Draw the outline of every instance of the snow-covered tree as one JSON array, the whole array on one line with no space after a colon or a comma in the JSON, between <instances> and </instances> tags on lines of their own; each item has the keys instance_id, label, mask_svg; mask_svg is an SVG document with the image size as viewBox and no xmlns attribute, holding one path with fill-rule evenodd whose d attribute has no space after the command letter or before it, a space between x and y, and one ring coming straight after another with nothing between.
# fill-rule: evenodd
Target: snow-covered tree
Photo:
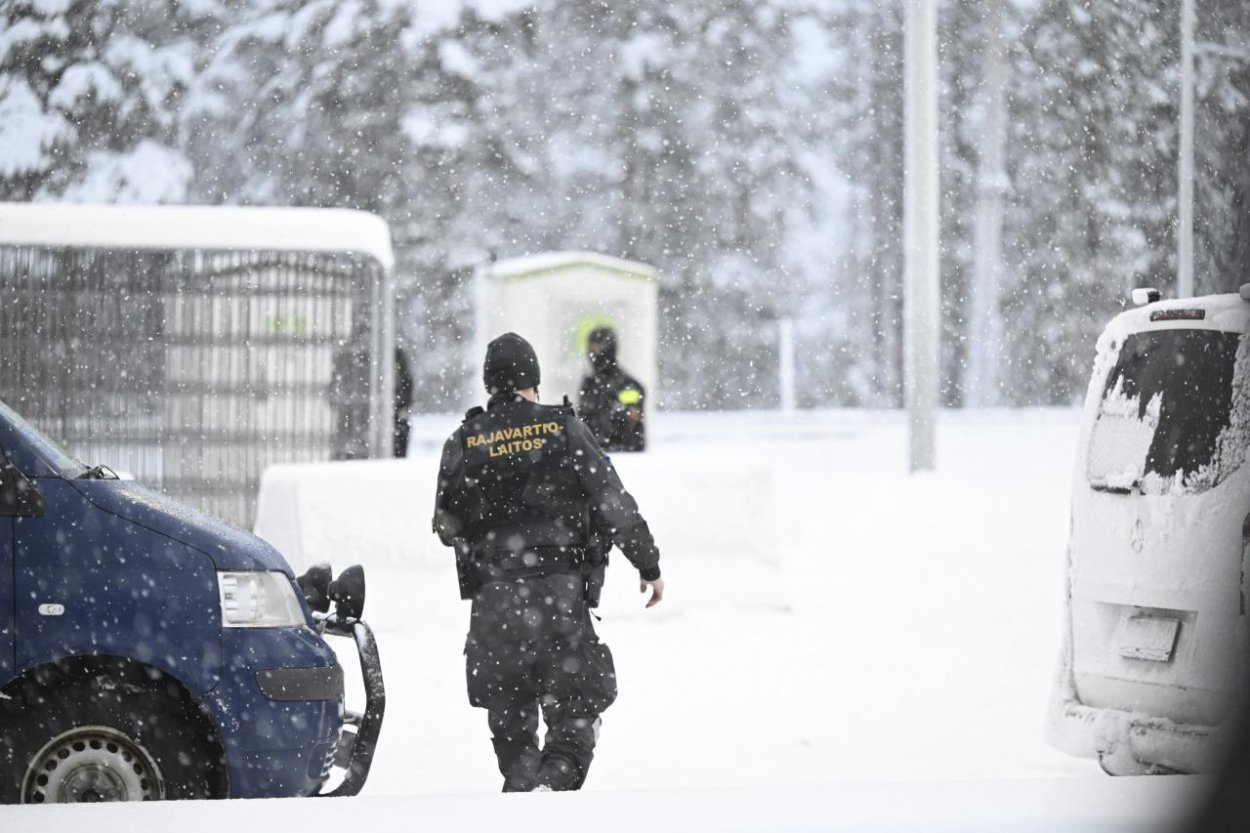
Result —
<instances>
[{"instance_id":1,"label":"snow-covered tree","mask_svg":"<svg viewBox=\"0 0 1250 833\"><path fill-rule=\"evenodd\" d=\"M181 94L194 79L197 34L210 25L217 7L212 2L182 4L159 0L10 0L0 6L0 199L62 199L95 201L176 202L185 199L193 170L177 144L177 123Z\"/></svg>"},{"instance_id":2,"label":"snow-covered tree","mask_svg":"<svg viewBox=\"0 0 1250 833\"><path fill-rule=\"evenodd\" d=\"M457 44L472 57L477 91L476 149L466 157L460 202L447 244L465 251L472 236L494 255L508 256L550 248L587 248L656 264L662 276L662 333L666 406L746 406L776 402L775 315L788 309L793 293L785 259L787 211L810 206L809 180L797 163L799 149L813 144L804 120L813 102L796 102L783 80L792 19L780 10L755 4L584 3L548 3L514 16L489 32L465 28Z\"/></svg>"},{"instance_id":3,"label":"snow-covered tree","mask_svg":"<svg viewBox=\"0 0 1250 833\"><path fill-rule=\"evenodd\" d=\"M409 23L406 5L366 0L278 0L254 3L220 32L184 110L184 130L202 174L197 183L197 196L212 201L357 208L382 213L407 199L401 169L409 149L401 122L411 69L401 41Z\"/></svg>"},{"instance_id":4,"label":"snow-covered tree","mask_svg":"<svg viewBox=\"0 0 1250 833\"><path fill-rule=\"evenodd\" d=\"M847 177L852 186L846 234L853 242L838 290L838 302L845 315L846 341L838 346L839 370L846 380L844 394L838 399L846 404L895 405L902 403L902 304L903 86L903 18L901 6L851 0L837 9L831 23L836 51L844 56L844 72L831 105L838 117L826 125L829 156L835 167Z\"/></svg>"},{"instance_id":5,"label":"snow-covered tree","mask_svg":"<svg viewBox=\"0 0 1250 833\"><path fill-rule=\"evenodd\" d=\"M1195 288L1198 293L1236 291L1240 284L1250 281L1250 149L1250 7L1238 0L1212 0L1198 4L1195 57L1198 70L1195 155L1196 159Z\"/></svg>"},{"instance_id":6,"label":"snow-covered tree","mask_svg":"<svg viewBox=\"0 0 1250 833\"><path fill-rule=\"evenodd\" d=\"M746 407L776 404L778 316L797 321L799 400L803 404L895 405L902 399L902 6L870 0L583 1L475 0L416 5L388 0L12 0L0 6L0 198L180 201L356 207L379 213L391 224L397 257L401 327L417 379L418 408L443 409L458 401L477 362L468 356L473 268L492 259L552 249L589 249L651 262L660 270L663 407ZM989 361L1011 402L1069 402L1082 392L1093 337L1133 285L1172 286L1174 259L1178 2L1059 0L1000 2L1008 131L1000 173L987 155L989 38L985 3L948 0L941 4L943 399L959 405ZM1243 161L1250 148L1250 19L1237 0L1198 4L1198 291L1233 289L1250 270L1250 184ZM976 292L978 233L986 249L987 193L1004 204L997 293ZM1002 355L983 331L998 311L1007 337Z\"/></svg>"},{"instance_id":7,"label":"snow-covered tree","mask_svg":"<svg viewBox=\"0 0 1250 833\"><path fill-rule=\"evenodd\" d=\"M1173 284L1178 89L1176 84L1178 9L1145 0L1051 0L1041 6L1017 42L1012 80L1012 197L1007 219L1008 254L1016 275L1005 304L1012 362L1005 384L1015 402L1071 402L1084 393L1094 339L1109 317L1121 309L1130 288L1141 285L1167 287Z\"/></svg>"}]
</instances>

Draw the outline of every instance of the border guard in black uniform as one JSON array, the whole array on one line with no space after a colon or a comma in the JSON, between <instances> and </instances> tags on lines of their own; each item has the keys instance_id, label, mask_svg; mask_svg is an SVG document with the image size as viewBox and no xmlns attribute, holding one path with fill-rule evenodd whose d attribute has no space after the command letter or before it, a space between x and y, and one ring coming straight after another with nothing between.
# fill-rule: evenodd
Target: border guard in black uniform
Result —
<instances>
[{"instance_id":1,"label":"border guard in black uniform","mask_svg":"<svg viewBox=\"0 0 1250 833\"><path fill-rule=\"evenodd\" d=\"M602 712L614 701L617 691L612 654L595 634L588 609L596 604L608 548L615 543L640 572L640 592L652 591L648 608L661 600L664 588L658 564L659 553L638 508L587 428L567 406L538 405L539 366L532 346L511 332L489 343L483 377L490 396L486 409L474 408L443 447L433 529L456 552L462 597L473 601L465 653L469 702L486 710L505 791L580 789L592 760ZM548 728L542 748L537 742L539 708Z\"/></svg>"},{"instance_id":2,"label":"border guard in black uniform","mask_svg":"<svg viewBox=\"0 0 1250 833\"><path fill-rule=\"evenodd\" d=\"M619 365L616 331L609 327L599 327L589 332L587 350L593 372L583 377L579 392L578 411L605 451L644 451L646 442L646 414L645 387Z\"/></svg>"}]
</instances>

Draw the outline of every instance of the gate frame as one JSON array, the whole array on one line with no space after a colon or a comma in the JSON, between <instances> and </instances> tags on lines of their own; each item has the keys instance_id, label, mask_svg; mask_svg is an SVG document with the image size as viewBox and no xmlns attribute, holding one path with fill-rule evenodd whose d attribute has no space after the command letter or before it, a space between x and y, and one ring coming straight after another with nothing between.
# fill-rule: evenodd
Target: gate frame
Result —
<instances>
[{"instance_id":1,"label":"gate frame","mask_svg":"<svg viewBox=\"0 0 1250 833\"><path fill-rule=\"evenodd\" d=\"M210 206L146 206L62 203L0 203L0 247L126 251L191 252L207 254L269 252L361 256L377 263L381 278L371 282L368 300L370 304L370 426L368 441L370 458L391 457L393 448L395 329L394 257L388 224L375 214L347 209Z\"/></svg>"}]
</instances>

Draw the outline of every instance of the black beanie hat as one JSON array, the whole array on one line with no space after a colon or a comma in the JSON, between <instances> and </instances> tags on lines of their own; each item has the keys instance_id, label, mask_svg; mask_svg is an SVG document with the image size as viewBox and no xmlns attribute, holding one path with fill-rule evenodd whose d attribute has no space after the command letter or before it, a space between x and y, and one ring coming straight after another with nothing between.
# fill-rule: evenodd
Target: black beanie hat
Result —
<instances>
[{"instance_id":1,"label":"black beanie hat","mask_svg":"<svg viewBox=\"0 0 1250 833\"><path fill-rule=\"evenodd\" d=\"M507 333L491 341L487 348L483 372L483 378L487 391L492 394L505 393L536 387L540 381L540 373L537 355L528 341L514 333Z\"/></svg>"},{"instance_id":2,"label":"black beanie hat","mask_svg":"<svg viewBox=\"0 0 1250 833\"><path fill-rule=\"evenodd\" d=\"M599 352L604 353L613 358L616 358L617 348L617 338L616 333L611 327L601 326L594 329L589 333L588 340L588 346L592 344L599 346Z\"/></svg>"}]
</instances>

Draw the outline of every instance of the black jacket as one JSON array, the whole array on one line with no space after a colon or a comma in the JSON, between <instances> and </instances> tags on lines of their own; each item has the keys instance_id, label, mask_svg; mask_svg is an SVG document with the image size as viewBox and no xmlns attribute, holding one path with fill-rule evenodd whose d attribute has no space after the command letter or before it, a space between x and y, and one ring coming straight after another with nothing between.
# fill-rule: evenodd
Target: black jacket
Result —
<instances>
[{"instance_id":1,"label":"black jacket","mask_svg":"<svg viewBox=\"0 0 1250 833\"><path fill-rule=\"evenodd\" d=\"M645 390L640 382L611 361L583 378L579 393L579 414L605 451L641 451L645 449Z\"/></svg>"},{"instance_id":2,"label":"black jacket","mask_svg":"<svg viewBox=\"0 0 1250 833\"><path fill-rule=\"evenodd\" d=\"M474 409L443 447L432 527L448 547L462 540L483 556L548 547L580 548L588 543L593 533L600 533L620 548L646 581L660 578L659 554L644 518L585 424L568 407L543 405L512 396L493 397L486 410Z\"/></svg>"}]
</instances>

